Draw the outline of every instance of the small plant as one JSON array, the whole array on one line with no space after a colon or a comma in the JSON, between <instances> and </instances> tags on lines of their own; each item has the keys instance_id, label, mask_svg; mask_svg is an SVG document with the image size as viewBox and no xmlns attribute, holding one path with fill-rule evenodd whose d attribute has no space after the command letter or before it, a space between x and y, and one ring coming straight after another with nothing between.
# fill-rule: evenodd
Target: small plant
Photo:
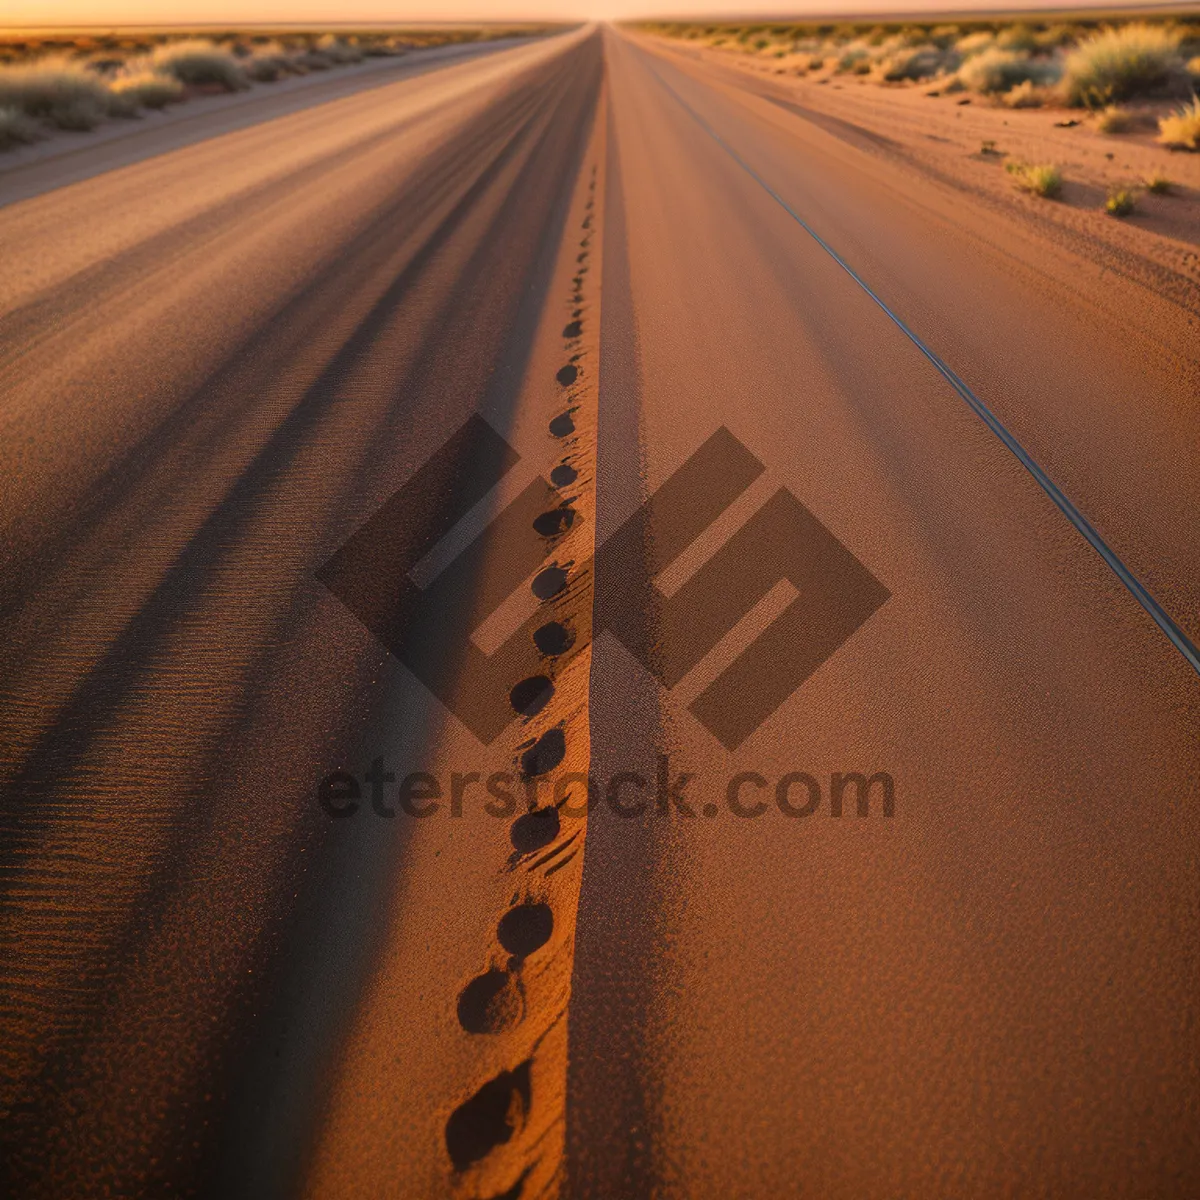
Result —
<instances>
[{"instance_id":1,"label":"small plant","mask_svg":"<svg viewBox=\"0 0 1200 1200\"><path fill-rule=\"evenodd\" d=\"M980 154L988 156L997 156L1001 153L997 150L995 140L991 139L986 139L981 142L981 147Z\"/></svg>"},{"instance_id":2,"label":"small plant","mask_svg":"<svg viewBox=\"0 0 1200 1200\"><path fill-rule=\"evenodd\" d=\"M1014 184L1019 189L1044 198L1056 198L1061 194L1062 177L1058 167L1052 164L1030 164L1015 160L1005 163L1005 170L1012 176Z\"/></svg>"},{"instance_id":3,"label":"small plant","mask_svg":"<svg viewBox=\"0 0 1200 1200\"><path fill-rule=\"evenodd\" d=\"M1147 192L1158 195L1169 194L1172 186L1170 180L1160 172L1154 172L1144 177L1143 182Z\"/></svg>"},{"instance_id":4,"label":"small plant","mask_svg":"<svg viewBox=\"0 0 1200 1200\"><path fill-rule=\"evenodd\" d=\"M1133 129L1136 123L1134 115L1127 110L1114 105L1109 105L1097 115L1095 125L1097 131L1103 134L1115 134L1126 133Z\"/></svg>"},{"instance_id":5,"label":"small plant","mask_svg":"<svg viewBox=\"0 0 1200 1200\"><path fill-rule=\"evenodd\" d=\"M1104 205L1104 209L1109 215L1120 218L1124 218L1133 212L1135 207L1135 197L1133 192L1126 188L1117 187L1110 190Z\"/></svg>"},{"instance_id":6,"label":"small plant","mask_svg":"<svg viewBox=\"0 0 1200 1200\"><path fill-rule=\"evenodd\" d=\"M1200 149L1200 98L1193 98L1190 104L1186 104L1174 113L1159 119L1160 134L1158 138L1159 142L1170 147L1194 150Z\"/></svg>"},{"instance_id":7,"label":"small plant","mask_svg":"<svg viewBox=\"0 0 1200 1200\"><path fill-rule=\"evenodd\" d=\"M1183 67L1178 51L1179 35L1170 29L1142 23L1132 23L1116 29L1105 30L1084 40L1067 56L1064 74L1066 94L1069 103L1088 106L1126 99L1158 88Z\"/></svg>"}]
</instances>

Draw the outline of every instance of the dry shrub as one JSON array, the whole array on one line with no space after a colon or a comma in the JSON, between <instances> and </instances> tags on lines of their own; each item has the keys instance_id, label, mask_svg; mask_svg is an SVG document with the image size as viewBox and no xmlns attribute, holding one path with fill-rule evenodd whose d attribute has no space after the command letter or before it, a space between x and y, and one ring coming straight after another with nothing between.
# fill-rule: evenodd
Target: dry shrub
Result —
<instances>
[{"instance_id":1,"label":"dry shrub","mask_svg":"<svg viewBox=\"0 0 1200 1200\"><path fill-rule=\"evenodd\" d=\"M165 44L156 48L148 57L148 66L154 72L169 75L186 85L218 85L232 92L248 87L248 80L236 56L207 40L195 39Z\"/></svg>"},{"instance_id":2,"label":"dry shrub","mask_svg":"<svg viewBox=\"0 0 1200 1200\"><path fill-rule=\"evenodd\" d=\"M930 42L913 46L897 47L880 60L877 69L879 77L886 81L919 80L933 77L951 65L957 65L957 54L951 60L948 53Z\"/></svg>"},{"instance_id":3,"label":"dry shrub","mask_svg":"<svg viewBox=\"0 0 1200 1200\"><path fill-rule=\"evenodd\" d=\"M1190 103L1184 105L1174 113L1159 119L1159 142L1170 147L1194 150L1200 149L1200 98L1194 98Z\"/></svg>"},{"instance_id":4,"label":"dry shrub","mask_svg":"<svg viewBox=\"0 0 1200 1200\"><path fill-rule=\"evenodd\" d=\"M1091 106L1110 103L1154 91L1182 72L1183 66L1178 50L1179 36L1168 28L1140 23L1133 23L1118 28L1105 30L1085 39L1067 57L1063 74L1067 102Z\"/></svg>"},{"instance_id":5,"label":"dry shrub","mask_svg":"<svg viewBox=\"0 0 1200 1200\"><path fill-rule=\"evenodd\" d=\"M966 58L983 53L995 46L995 36L989 32L977 32L960 38L956 44L956 48L961 57Z\"/></svg>"},{"instance_id":6,"label":"dry shrub","mask_svg":"<svg viewBox=\"0 0 1200 1200\"><path fill-rule=\"evenodd\" d=\"M969 58L958 71L958 78L968 90L983 94L1006 93L1026 82L1036 85L1044 85L1054 82L1059 76L1059 66L1054 60L1034 57L1020 52L991 48Z\"/></svg>"},{"instance_id":7,"label":"dry shrub","mask_svg":"<svg viewBox=\"0 0 1200 1200\"><path fill-rule=\"evenodd\" d=\"M1106 134L1117 134L1129 132L1136 126L1137 121L1134 115L1127 110L1114 105L1109 105L1096 116L1095 126L1098 132Z\"/></svg>"},{"instance_id":8,"label":"dry shrub","mask_svg":"<svg viewBox=\"0 0 1200 1200\"><path fill-rule=\"evenodd\" d=\"M129 101L132 105L155 109L161 109L172 103L182 100L184 87L175 77L146 71L117 75L111 82L110 87L114 95Z\"/></svg>"},{"instance_id":9,"label":"dry shrub","mask_svg":"<svg viewBox=\"0 0 1200 1200\"><path fill-rule=\"evenodd\" d=\"M0 106L0 151L35 141L41 137L41 133L36 123L17 108L10 106Z\"/></svg>"},{"instance_id":10,"label":"dry shrub","mask_svg":"<svg viewBox=\"0 0 1200 1200\"><path fill-rule=\"evenodd\" d=\"M83 130L94 128L111 112L112 104L109 89L99 75L79 63L61 58L50 58L26 64L0 66L0 107L13 109L28 118L41 118L62 129Z\"/></svg>"},{"instance_id":11,"label":"dry shrub","mask_svg":"<svg viewBox=\"0 0 1200 1200\"><path fill-rule=\"evenodd\" d=\"M1011 108L1018 109L1039 108L1046 102L1046 90L1037 86L1030 80L1026 80L1003 95L1002 99L1004 104Z\"/></svg>"},{"instance_id":12,"label":"dry shrub","mask_svg":"<svg viewBox=\"0 0 1200 1200\"><path fill-rule=\"evenodd\" d=\"M1061 194L1062 178L1059 168L1052 164L1029 164L1016 160L1005 163L1005 170L1012 176L1015 186L1022 190L1044 198L1055 198Z\"/></svg>"},{"instance_id":13,"label":"dry shrub","mask_svg":"<svg viewBox=\"0 0 1200 1200\"><path fill-rule=\"evenodd\" d=\"M318 53L322 54L333 63L338 65L355 63L362 61L363 55L361 48L331 34L325 36L318 40L315 49Z\"/></svg>"}]
</instances>

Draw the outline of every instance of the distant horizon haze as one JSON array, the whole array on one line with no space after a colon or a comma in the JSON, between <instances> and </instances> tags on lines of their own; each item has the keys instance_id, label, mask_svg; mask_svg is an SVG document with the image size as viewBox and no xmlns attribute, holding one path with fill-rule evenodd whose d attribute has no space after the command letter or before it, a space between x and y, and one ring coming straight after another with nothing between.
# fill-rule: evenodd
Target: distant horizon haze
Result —
<instances>
[{"instance_id":1,"label":"distant horizon haze","mask_svg":"<svg viewBox=\"0 0 1200 1200\"><path fill-rule=\"evenodd\" d=\"M876 0L861 6L818 0L808 4L723 3L708 10L691 0L491 0L447 0L434 10L418 4L402 9L381 0L358 0L336 7L327 0L251 0L246 4L228 0L182 0L168 9L160 0L6 0L0 15L0 28L157 26L166 27L215 25L234 26L288 24L330 25L427 23L657 19L735 20L838 19L952 14L962 16L1012 13L1054 13L1076 10L1200 11L1199 4L1018 3L1013 5L963 4L961 0L937 0L915 7L911 0Z\"/></svg>"}]
</instances>

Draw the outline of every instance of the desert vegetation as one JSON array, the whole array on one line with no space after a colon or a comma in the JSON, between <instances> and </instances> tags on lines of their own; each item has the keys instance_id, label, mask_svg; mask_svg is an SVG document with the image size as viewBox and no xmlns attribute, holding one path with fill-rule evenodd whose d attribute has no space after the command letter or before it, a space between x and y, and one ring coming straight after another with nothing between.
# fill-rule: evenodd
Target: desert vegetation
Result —
<instances>
[{"instance_id":1,"label":"desert vegetation","mask_svg":"<svg viewBox=\"0 0 1200 1200\"><path fill-rule=\"evenodd\" d=\"M1128 110L1116 105L1108 105L1096 115L1095 127L1098 132L1106 134L1120 134L1129 132L1135 128L1137 124L1136 116Z\"/></svg>"},{"instance_id":2,"label":"desert vegetation","mask_svg":"<svg viewBox=\"0 0 1200 1200\"><path fill-rule=\"evenodd\" d=\"M1059 168L1052 164L1031 164L1016 160L1009 160L1005 165L1005 169L1012 178L1015 186L1021 190L1040 197L1054 199L1061 194L1063 180Z\"/></svg>"},{"instance_id":3,"label":"desert vegetation","mask_svg":"<svg viewBox=\"0 0 1200 1200\"><path fill-rule=\"evenodd\" d=\"M1110 190L1105 201L1104 208L1109 215L1120 218L1130 215L1135 209L1136 198L1133 190L1129 188L1115 187Z\"/></svg>"},{"instance_id":4,"label":"desert vegetation","mask_svg":"<svg viewBox=\"0 0 1200 1200\"><path fill-rule=\"evenodd\" d=\"M759 59L775 73L819 77L819 81L850 74L886 86L932 86L931 95L959 93L1010 108L1057 106L1094 110L1101 133L1129 132L1146 120L1122 107L1131 101L1164 105L1190 101L1162 118L1162 142L1177 148L1196 149L1199 119L1195 92L1200 83L1200 20L1146 17L1133 20L1083 14L1077 18L876 24L713 24L655 23L641 26L647 31Z\"/></svg>"},{"instance_id":5,"label":"desert vegetation","mask_svg":"<svg viewBox=\"0 0 1200 1200\"><path fill-rule=\"evenodd\" d=\"M1160 132L1159 141L1168 147L1192 150L1200 150L1200 99L1193 98L1191 102L1184 105L1176 111L1160 119L1159 124Z\"/></svg>"},{"instance_id":6,"label":"desert vegetation","mask_svg":"<svg viewBox=\"0 0 1200 1200\"><path fill-rule=\"evenodd\" d=\"M242 91L252 86L356 63L372 57L397 56L427 47L549 32L537 27L479 28L440 29L259 34L234 32L203 38L181 34L39 35L0 35L0 151L36 141L54 130L90 130L111 119L136 117L145 110L159 110L198 94Z\"/></svg>"},{"instance_id":7,"label":"desert vegetation","mask_svg":"<svg viewBox=\"0 0 1200 1200\"><path fill-rule=\"evenodd\" d=\"M66 58L54 57L38 63L21 64L0 70L0 106L33 122L43 122L61 129L75 130L92 128L115 111L112 94L105 80L97 74Z\"/></svg>"},{"instance_id":8,"label":"desert vegetation","mask_svg":"<svg viewBox=\"0 0 1200 1200\"><path fill-rule=\"evenodd\" d=\"M35 141L39 135L37 124L18 109L10 105L2 105L0 109L0 150Z\"/></svg>"}]
</instances>

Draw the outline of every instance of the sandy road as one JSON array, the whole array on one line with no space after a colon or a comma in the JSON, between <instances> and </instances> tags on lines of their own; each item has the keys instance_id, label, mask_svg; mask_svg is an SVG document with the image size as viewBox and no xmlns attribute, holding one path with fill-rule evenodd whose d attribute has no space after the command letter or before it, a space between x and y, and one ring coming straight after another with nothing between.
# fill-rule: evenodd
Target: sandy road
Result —
<instances>
[{"instance_id":1,"label":"sandy road","mask_svg":"<svg viewBox=\"0 0 1200 1200\"><path fill-rule=\"evenodd\" d=\"M0 539L4 545L3 1088L6 1194L287 1194L293 1190L367 971L408 835L385 821L333 824L316 802L318 780L368 747L397 761L420 756L437 706L315 577L319 566L473 413L509 436L561 247L597 97L599 44L573 37L500 52L196 144L3 209L3 443L8 450ZM388 739L380 749L368 722L381 712Z\"/></svg>"},{"instance_id":2,"label":"sandy road","mask_svg":"<svg viewBox=\"0 0 1200 1200\"><path fill-rule=\"evenodd\" d=\"M172 150L0 209L0 443L3 447L0 841L0 1078L6 1194L23 1195L1187 1196L1200 1185L1196 861L1200 684L1192 668L1025 470L863 290L778 201L783 198L1003 421L1192 639L1200 635L1200 475L1189 315L878 161L792 110L652 46L595 29L483 56ZM492 441L467 442L391 515L388 502L478 413L520 459L491 492ZM436 561L448 509L475 486L477 530L525 513L512 535ZM535 785L588 771L617 800L576 818ZM491 691L544 673L556 689L481 735ZM373 795L374 775L426 772L443 791L429 820L398 812L397 778ZM436 612L398 621L402 564L428 555ZM889 776L895 812L884 816L881 782L859 817L853 787L832 816L833 775ZM505 770L540 807L484 813L483 778ZM707 444L715 456L671 510L679 469ZM336 795L337 820L317 802L320 781L337 769L356 777ZM365 629L358 616L404 643L424 685ZM498 666L490 677L457 629Z\"/></svg>"},{"instance_id":3,"label":"sandy road","mask_svg":"<svg viewBox=\"0 0 1200 1200\"><path fill-rule=\"evenodd\" d=\"M1196 1182L1195 932L1196 675L1026 473L872 300L695 118L699 116L792 207L992 406L1195 633L1197 548L1186 527L1197 505L1193 375L1137 329L1108 320L1077 271L1056 279L1054 256L1005 229L902 177L767 101L706 79L696 66L613 41L602 338L598 540L724 423L767 469L687 553L682 577L662 578L665 632L688 579L783 486L820 519L890 592L890 598L772 715L730 752L698 721L718 676L797 596L782 584L670 693L654 687L630 710L623 692L631 660L602 638L594 658L593 752L596 762L638 762L651 779L657 750L692 778L693 808L719 806L716 818L621 821L602 809L590 827L570 1019L580 1049L627 1032L628 1056L572 1054L570 1162L579 1195L1184 1195ZM895 816L831 817L832 775L884 771L895 780ZM805 771L823 786L815 814L789 819L775 805L778 780ZM738 802L757 819L730 814L725 785L744 771ZM730 587L750 561L713 575L710 588Z\"/></svg>"}]
</instances>

